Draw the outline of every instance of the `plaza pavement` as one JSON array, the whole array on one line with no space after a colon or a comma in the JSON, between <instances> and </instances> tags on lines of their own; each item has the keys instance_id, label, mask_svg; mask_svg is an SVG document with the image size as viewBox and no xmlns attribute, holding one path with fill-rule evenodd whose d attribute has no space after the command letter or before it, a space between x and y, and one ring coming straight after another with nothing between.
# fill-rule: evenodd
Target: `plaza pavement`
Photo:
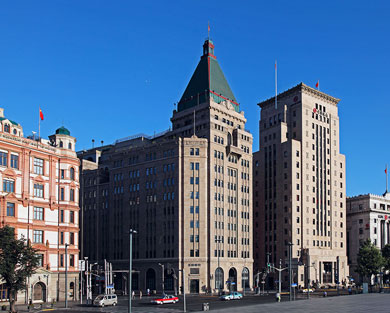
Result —
<instances>
[{"instance_id":1,"label":"plaza pavement","mask_svg":"<svg viewBox=\"0 0 390 313\"><path fill-rule=\"evenodd\" d=\"M308 300L303 300L291 302L270 303L232 308L213 310L214 313L237 313L238 310L241 313L300 313L305 312L322 313L335 313L339 312L344 313L365 313L369 312L382 313L390 313L390 294L372 294L362 294L347 296L320 298L316 298Z\"/></svg>"}]
</instances>

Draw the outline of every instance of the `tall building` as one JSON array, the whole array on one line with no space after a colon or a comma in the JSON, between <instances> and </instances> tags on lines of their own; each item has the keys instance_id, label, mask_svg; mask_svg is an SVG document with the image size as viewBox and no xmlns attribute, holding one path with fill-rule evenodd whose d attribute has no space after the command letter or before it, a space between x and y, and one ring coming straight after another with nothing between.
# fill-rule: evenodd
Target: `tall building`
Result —
<instances>
[{"instance_id":1,"label":"tall building","mask_svg":"<svg viewBox=\"0 0 390 313\"><path fill-rule=\"evenodd\" d=\"M346 253L346 207L345 184L345 156L339 152L339 132L338 99L300 83L296 86L278 95L276 105L274 97L260 103L261 115L259 126L260 132L260 149L254 156L254 213L255 271L263 271L268 261L278 266L281 259L283 266L287 263L289 254L289 243L292 243L292 263L295 268L293 278L298 285L306 285L307 281L317 282L321 285L335 284L337 280L337 268L340 282L349 274ZM272 285L275 278L269 274L268 284ZM283 277L284 283L288 282L288 275L286 271Z\"/></svg>"},{"instance_id":2,"label":"tall building","mask_svg":"<svg viewBox=\"0 0 390 313\"><path fill-rule=\"evenodd\" d=\"M347 250L348 258L351 274L356 281L361 281L362 278L355 271L357 264L357 256L361 245L368 239L380 249L382 249L386 244L390 244L390 193L387 192L383 195L366 194L347 198Z\"/></svg>"},{"instance_id":3,"label":"tall building","mask_svg":"<svg viewBox=\"0 0 390 313\"><path fill-rule=\"evenodd\" d=\"M17 303L40 302L65 299L65 244L69 244L67 257L68 261L68 285L69 299L77 299L78 273L78 238L79 228L78 217L79 209L78 205L79 183L79 162L75 150L76 139L70 135L69 131L63 127L57 129L55 134L50 136L50 140L23 137L23 127L18 123L5 117L2 109L0 109L0 178L2 182L0 189L1 205L1 227L8 225L13 228L18 238L24 237L33 247L37 249L40 257L40 264L35 274L28 279L26 292L20 292L17 297ZM7 301L8 293L4 284L0 283L0 301Z\"/></svg>"},{"instance_id":4,"label":"tall building","mask_svg":"<svg viewBox=\"0 0 390 313\"><path fill-rule=\"evenodd\" d=\"M224 289L242 289L244 284L249 289L252 272L252 196L251 192L252 180L252 136L245 128L246 119L227 82L214 54L214 46L211 40L206 40L203 46L203 55L171 119L172 128L153 137L141 134L118 140L114 144L79 152L81 161L83 205L83 255L100 263L105 259L112 263L116 273L115 289L126 291L129 253L129 228L135 229L133 254L135 271L132 276L134 290L147 290L174 290L181 286L183 269L186 276L186 291L194 293Z\"/></svg>"}]
</instances>

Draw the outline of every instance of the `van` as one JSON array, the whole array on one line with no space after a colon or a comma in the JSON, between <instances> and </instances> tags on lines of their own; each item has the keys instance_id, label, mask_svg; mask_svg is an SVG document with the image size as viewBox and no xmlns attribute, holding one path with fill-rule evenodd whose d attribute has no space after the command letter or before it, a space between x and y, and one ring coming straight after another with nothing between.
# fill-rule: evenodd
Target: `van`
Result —
<instances>
[{"instance_id":1,"label":"van","mask_svg":"<svg viewBox=\"0 0 390 313\"><path fill-rule=\"evenodd\" d=\"M109 295L98 295L95 299L93 303L94 306L98 306L103 307L109 305L116 306L118 301L117 300L117 295L115 294L111 294Z\"/></svg>"}]
</instances>

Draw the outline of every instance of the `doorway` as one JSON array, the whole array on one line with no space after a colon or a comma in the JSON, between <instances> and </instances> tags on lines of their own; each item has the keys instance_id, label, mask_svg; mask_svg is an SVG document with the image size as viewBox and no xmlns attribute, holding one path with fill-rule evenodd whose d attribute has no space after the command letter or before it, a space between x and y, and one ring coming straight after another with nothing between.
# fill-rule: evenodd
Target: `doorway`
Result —
<instances>
[{"instance_id":1,"label":"doorway","mask_svg":"<svg viewBox=\"0 0 390 313\"><path fill-rule=\"evenodd\" d=\"M199 280L197 279L191 279L190 282L190 293L199 293Z\"/></svg>"},{"instance_id":2,"label":"doorway","mask_svg":"<svg viewBox=\"0 0 390 313\"><path fill-rule=\"evenodd\" d=\"M46 302L46 285L41 282L39 282L35 284L33 288L33 301L39 301Z\"/></svg>"}]
</instances>

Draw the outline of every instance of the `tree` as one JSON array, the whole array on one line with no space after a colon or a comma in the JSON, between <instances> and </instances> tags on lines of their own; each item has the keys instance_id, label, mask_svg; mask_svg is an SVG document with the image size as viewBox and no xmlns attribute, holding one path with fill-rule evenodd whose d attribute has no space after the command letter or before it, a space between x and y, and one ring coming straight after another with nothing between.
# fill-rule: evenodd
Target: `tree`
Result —
<instances>
[{"instance_id":1,"label":"tree","mask_svg":"<svg viewBox=\"0 0 390 313\"><path fill-rule=\"evenodd\" d=\"M362 277L366 277L371 280L372 275L377 275L379 274L384 263L383 258L379 249L372 243L371 243L370 239L367 239L360 248L359 251L357 261L357 267L356 272L360 274Z\"/></svg>"},{"instance_id":2,"label":"tree","mask_svg":"<svg viewBox=\"0 0 390 313\"><path fill-rule=\"evenodd\" d=\"M390 244L388 244L384 246L382 250L382 254L384 261L384 265L383 265L385 269L386 270L390 271Z\"/></svg>"},{"instance_id":3,"label":"tree","mask_svg":"<svg viewBox=\"0 0 390 313\"><path fill-rule=\"evenodd\" d=\"M14 232L14 229L8 226L0 228L0 278L4 281L9 292L10 308L11 312L15 312L15 301L17 292L26 288L26 279L32 275L38 266L39 259L37 255L37 250L27 243L25 238L17 239Z\"/></svg>"}]
</instances>

